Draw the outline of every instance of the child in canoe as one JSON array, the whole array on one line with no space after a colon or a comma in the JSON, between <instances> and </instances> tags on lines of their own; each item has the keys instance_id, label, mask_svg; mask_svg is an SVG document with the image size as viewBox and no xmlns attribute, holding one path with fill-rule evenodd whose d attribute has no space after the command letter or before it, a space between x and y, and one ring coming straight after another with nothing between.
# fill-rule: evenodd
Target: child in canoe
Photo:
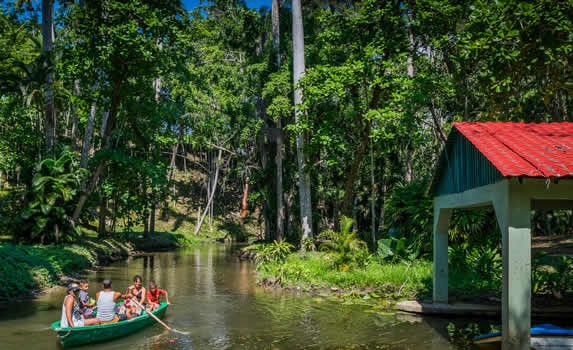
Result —
<instances>
[{"instance_id":1,"label":"child in canoe","mask_svg":"<svg viewBox=\"0 0 573 350\"><path fill-rule=\"evenodd\" d=\"M89 284L87 280L81 280L79 286L80 286L79 299L80 308L85 318L89 318L93 316L93 309L95 305L95 300L88 295Z\"/></svg>"},{"instance_id":2,"label":"child in canoe","mask_svg":"<svg viewBox=\"0 0 573 350\"><path fill-rule=\"evenodd\" d=\"M154 281L150 281L149 286L149 288L147 294L147 303L148 301L147 310L149 312L151 312L155 310L159 307L160 303L160 296L164 294L167 304L169 304L168 293L164 290L159 288L158 289L156 283Z\"/></svg>"}]
</instances>

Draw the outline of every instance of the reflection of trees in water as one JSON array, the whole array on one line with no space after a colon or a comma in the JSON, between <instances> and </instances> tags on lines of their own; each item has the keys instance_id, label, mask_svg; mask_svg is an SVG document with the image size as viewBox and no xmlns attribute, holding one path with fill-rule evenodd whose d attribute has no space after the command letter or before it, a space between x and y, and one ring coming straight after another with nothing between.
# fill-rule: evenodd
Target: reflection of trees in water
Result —
<instances>
[{"instance_id":1,"label":"reflection of trees in water","mask_svg":"<svg viewBox=\"0 0 573 350\"><path fill-rule=\"evenodd\" d=\"M146 272L148 268L152 270L153 270L154 266L155 256L153 255L149 255L151 256L143 256L143 267Z\"/></svg>"}]
</instances>

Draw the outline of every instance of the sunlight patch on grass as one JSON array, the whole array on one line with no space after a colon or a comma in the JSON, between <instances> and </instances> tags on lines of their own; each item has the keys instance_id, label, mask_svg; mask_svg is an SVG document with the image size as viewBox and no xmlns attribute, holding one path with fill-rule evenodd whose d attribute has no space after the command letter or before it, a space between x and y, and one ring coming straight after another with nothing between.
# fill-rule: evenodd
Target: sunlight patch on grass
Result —
<instances>
[{"instance_id":1,"label":"sunlight patch on grass","mask_svg":"<svg viewBox=\"0 0 573 350\"><path fill-rule=\"evenodd\" d=\"M427 261L419 261L411 263L379 263L373 258L364 269L356 269L344 272L336 269L332 257L328 254L320 252L311 253L293 253L283 262L271 262L258 265L259 281L272 280L278 280L282 286L288 287L317 288L368 289L376 290L394 298L415 297L429 293L432 277L432 263Z\"/></svg>"}]
</instances>

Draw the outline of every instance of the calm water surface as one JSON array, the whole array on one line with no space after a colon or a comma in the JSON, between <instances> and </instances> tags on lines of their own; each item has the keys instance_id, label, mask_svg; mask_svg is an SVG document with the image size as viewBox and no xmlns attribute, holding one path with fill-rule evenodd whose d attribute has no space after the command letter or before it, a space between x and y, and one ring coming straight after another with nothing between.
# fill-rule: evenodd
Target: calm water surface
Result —
<instances>
[{"instance_id":1,"label":"calm water surface","mask_svg":"<svg viewBox=\"0 0 573 350\"><path fill-rule=\"evenodd\" d=\"M332 349L452 349L448 343L446 333L447 320L398 314L362 305L346 305L325 298L266 291L256 286L253 264L239 261L232 253L235 247L220 245L208 245L200 248L175 251L134 258L101 269L88 275L91 296L95 296L104 278L112 277L114 289L124 292L135 274L143 275L145 287L152 278L159 286L168 290L172 304L163 320L172 327L191 332L184 336L169 332L157 324L128 337L96 345L85 346L77 349ZM57 338L48 326L61 316L61 305L65 292L64 287L56 289L34 301L28 301L0 310L0 350L59 349Z\"/></svg>"}]
</instances>

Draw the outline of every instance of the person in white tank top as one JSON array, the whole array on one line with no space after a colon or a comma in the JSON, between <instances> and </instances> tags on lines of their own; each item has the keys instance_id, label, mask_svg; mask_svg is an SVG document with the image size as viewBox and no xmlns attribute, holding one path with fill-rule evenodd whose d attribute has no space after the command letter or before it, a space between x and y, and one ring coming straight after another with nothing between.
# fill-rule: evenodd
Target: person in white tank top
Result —
<instances>
[{"instance_id":1,"label":"person in white tank top","mask_svg":"<svg viewBox=\"0 0 573 350\"><path fill-rule=\"evenodd\" d=\"M97 317L102 324L114 323L120 320L116 313L116 303L117 299L121 297L121 293L112 291L111 287L112 279L104 279L103 284L103 290L96 293L97 313Z\"/></svg>"},{"instance_id":2,"label":"person in white tank top","mask_svg":"<svg viewBox=\"0 0 573 350\"><path fill-rule=\"evenodd\" d=\"M99 324L100 323L99 319L95 318L89 319L85 319L80 310L79 305L77 299L79 295L80 289L79 285L76 283L70 283L67 288L67 294L64 299L62 307L62 312L60 324L60 328L67 328L80 327Z\"/></svg>"}]
</instances>

